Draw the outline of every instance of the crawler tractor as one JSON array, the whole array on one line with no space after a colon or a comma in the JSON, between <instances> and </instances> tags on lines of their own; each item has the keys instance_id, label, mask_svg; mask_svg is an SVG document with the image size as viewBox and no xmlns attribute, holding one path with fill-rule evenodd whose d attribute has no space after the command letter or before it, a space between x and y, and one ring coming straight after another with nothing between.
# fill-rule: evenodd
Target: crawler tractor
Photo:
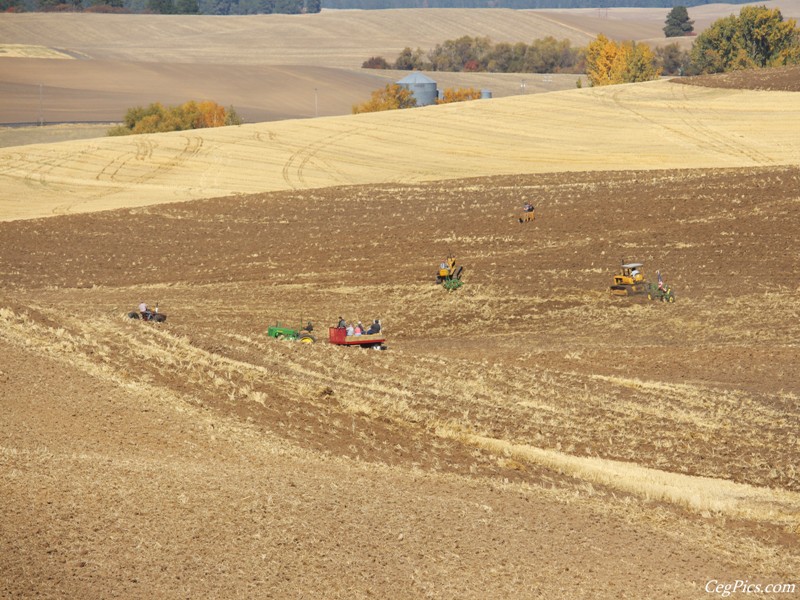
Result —
<instances>
[{"instance_id":1,"label":"crawler tractor","mask_svg":"<svg viewBox=\"0 0 800 600\"><path fill-rule=\"evenodd\" d=\"M619 274L614 275L614 283L610 288L612 294L623 296L641 295L647 293L649 289L649 284L645 279L642 271L643 263L628 263L622 265Z\"/></svg>"}]
</instances>

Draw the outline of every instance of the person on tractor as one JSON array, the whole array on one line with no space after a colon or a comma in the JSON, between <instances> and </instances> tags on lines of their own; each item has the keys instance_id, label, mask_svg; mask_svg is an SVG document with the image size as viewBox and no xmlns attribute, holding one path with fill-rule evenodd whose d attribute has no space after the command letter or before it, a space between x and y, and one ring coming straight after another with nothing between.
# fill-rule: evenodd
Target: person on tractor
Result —
<instances>
[{"instance_id":1,"label":"person on tractor","mask_svg":"<svg viewBox=\"0 0 800 600\"><path fill-rule=\"evenodd\" d=\"M525 202L523 206L523 212L533 212L534 210L534 206L529 202Z\"/></svg>"},{"instance_id":2,"label":"person on tractor","mask_svg":"<svg viewBox=\"0 0 800 600\"><path fill-rule=\"evenodd\" d=\"M138 307L141 316L143 320L150 320L153 314L145 302L141 302Z\"/></svg>"}]
</instances>

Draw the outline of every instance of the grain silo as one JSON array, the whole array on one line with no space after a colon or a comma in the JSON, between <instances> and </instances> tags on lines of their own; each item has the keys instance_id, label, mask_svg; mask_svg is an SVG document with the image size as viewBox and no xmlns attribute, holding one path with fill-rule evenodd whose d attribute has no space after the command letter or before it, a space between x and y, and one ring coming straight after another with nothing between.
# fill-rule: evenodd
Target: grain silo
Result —
<instances>
[{"instance_id":1,"label":"grain silo","mask_svg":"<svg viewBox=\"0 0 800 600\"><path fill-rule=\"evenodd\" d=\"M414 72L395 83L411 91L416 100L417 106L435 105L438 95L436 82L420 72Z\"/></svg>"}]
</instances>

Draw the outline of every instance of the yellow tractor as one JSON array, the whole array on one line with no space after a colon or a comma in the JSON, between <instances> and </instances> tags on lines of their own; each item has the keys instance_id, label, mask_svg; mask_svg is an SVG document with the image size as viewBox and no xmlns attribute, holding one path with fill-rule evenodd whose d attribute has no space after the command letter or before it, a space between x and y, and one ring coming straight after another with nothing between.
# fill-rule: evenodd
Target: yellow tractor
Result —
<instances>
[{"instance_id":1,"label":"yellow tractor","mask_svg":"<svg viewBox=\"0 0 800 600\"><path fill-rule=\"evenodd\" d=\"M619 274L614 275L614 283L610 288L613 295L627 296L643 294L648 294L649 286L642 271L643 263L629 263L621 265L621 269Z\"/></svg>"},{"instance_id":2,"label":"yellow tractor","mask_svg":"<svg viewBox=\"0 0 800 600\"><path fill-rule=\"evenodd\" d=\"M456 259L452 256L448 256L447 260L440 264L436 280L436 284L442 284L444 288L450 291L454 290L463 285L461 278L464 267L462 266L456 267Z\"/></svg>"},{"instance_id":3,"label":"yellow tractor","mask_svg":"<svg viewBox=\"0 0 800 600\"><path fill-rule=\"evenodd\" d=\"M527 201L523 207L522 212L518 214L518 223L527 223L535 220L535 207Z\"/></svg>"}]
</instances>

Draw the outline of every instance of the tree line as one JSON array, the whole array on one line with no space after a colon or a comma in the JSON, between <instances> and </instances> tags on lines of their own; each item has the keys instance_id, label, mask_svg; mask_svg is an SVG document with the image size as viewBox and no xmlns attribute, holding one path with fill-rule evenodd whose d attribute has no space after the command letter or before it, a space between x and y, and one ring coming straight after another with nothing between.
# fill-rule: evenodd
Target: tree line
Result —
<instances>
[{"instance_id":1,"label":"tree line","mask_svg":"<svg viewBox=\"0 0 800 600\"><path fill-rule=\"evenodd\" d=\"M263 14L287 14L318 13L321 9L321 0L0 0L0 12L81 12L126 13L181 14L230 15Z\"/></svg>"},{"instance_id":2,"label":"tree line","mask_svg":"<svg viewBox=\"0 0 800 600\"><path fill-rule=\"evenodd\" d=\"M569 40L557 40L551 36L526 44L522 42L512 44L504 42L493 44L488 37L477 37L463 36L455 40L446 40L427 53L419 48L413 50L409 47L404 48L393 63L380 56L370 58L362 64L363 68L457 72L536 73L580 73L584 71L584 49L572 47Z\"/></svg>"},{"instance_id":3,"label":"tree line","mask_svg":"<svg viewBox=\"0 0 800 600\"><path fill-rule=\"evenodd\" d=\"M362 68L404 70L461 72L532 73L586 73L592 85L641 81L655 78L661 75L691 75L722 72L735 69L800 64L800 33L794 19L784 20L779 9L769 9L763 6L745 6L739 14L719 19L694 40L691 51L685 50L676 42L652 50L648 45L631 42L614 42L601 34L585 48L571 46L569 40L557 40L551 36L528 43L492 43L489 38L464 36L438 44L431 50L404 48L393 62L379 56L373 56L362 63ZM666 37L693 35L693 24L684 5L669 10L663 31Z\"/></svg>"}]
</instances>

